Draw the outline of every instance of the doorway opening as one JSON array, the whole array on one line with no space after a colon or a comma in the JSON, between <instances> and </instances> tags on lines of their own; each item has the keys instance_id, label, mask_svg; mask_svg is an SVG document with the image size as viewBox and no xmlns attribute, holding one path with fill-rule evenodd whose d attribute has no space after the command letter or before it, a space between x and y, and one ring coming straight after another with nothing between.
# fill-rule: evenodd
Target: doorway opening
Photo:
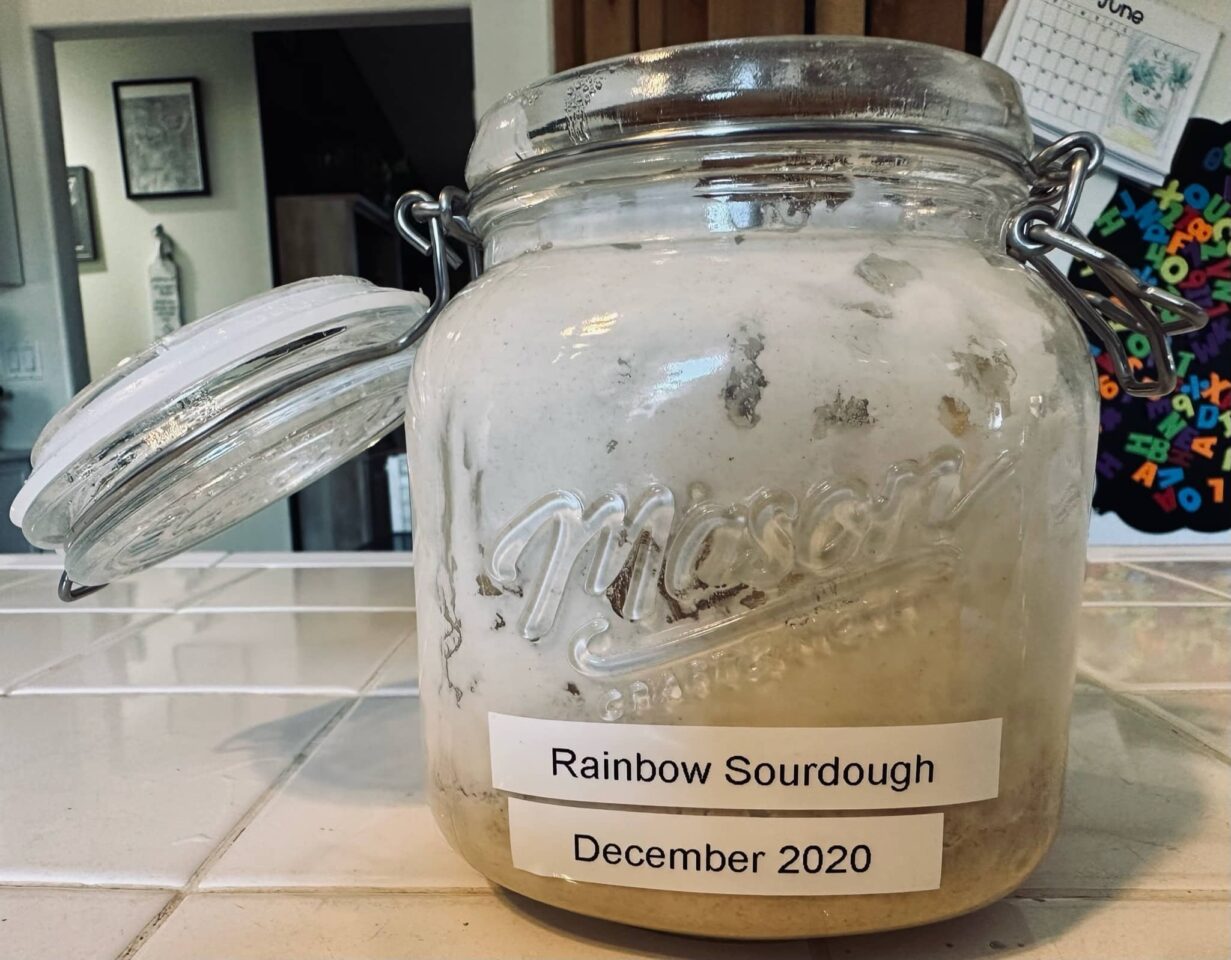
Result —
<instances>
[{"instance_id":1,"label":"doorway opening","mask_svg":"<svg viewBox=\"0 0 1231 960\"><path fill-rule=\"evenodd\" d=\"M466 152L473 135L473 48L469 15L463 10L399 24L268 31L234 26L55 41L54 50L90 377L95 380L169 330L281 284L312 276L342 274L363 277L378 285L431 291L430 263L401 241L392 225L392 203L408 188L437 191L447 183L462 183ZM410 549L411 535L404 432L399 429L314 484L201 545L204 549L284 550Z\"/></svg>"}]
</instances>

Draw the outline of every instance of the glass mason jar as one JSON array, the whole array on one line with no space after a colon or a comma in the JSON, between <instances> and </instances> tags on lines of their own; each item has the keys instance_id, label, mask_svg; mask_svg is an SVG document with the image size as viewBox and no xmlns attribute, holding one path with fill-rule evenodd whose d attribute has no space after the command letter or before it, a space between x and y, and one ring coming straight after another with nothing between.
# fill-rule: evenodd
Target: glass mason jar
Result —
<instances>
[{"instance_id":1,"label":"glass mason jar","mask_svg":"<svg viewBox=\"0 0 1231 960\"><path fill-rule=\"evenodd\" d=\"M448 840L481 873L510 890L574 911L662 930L729 937L791 937L860 932L924 923L968 911L1014 890L1047 851L1059 819L1098 415L1095 376L1083 334L1060 296L1006 253L1006 224L1032 197L1029 128L1012 78L978 59L923 45L847 39L768 39L661 50L573 70L508 97L483 118L469 162L469 232L481 237L485 272L446 307L423 341L412 377L408 414L415 510L421 678L433 807Z\"/></svg>"},{"instance_id":2,"label":"glass mason jar","mask_svg":"<svg viewBox=\"0 0 1231 960\"><path fill-rule=\"evenodd\" d=\"M842 38L774 38L657 50L567 72L506 98L482 119L466 173L473 193L407 194L395 212L404 237L435 260L436 300L343 277L303 281L184 327L84 391L45 429L12 516L33 543L64 549L66 601L181 551L319 476L401 421L406 378L422 696L433 809L449 841L480 872L504 887L571 910L657 929L725 937L819 936L921 924L970 910L1013 890L1046 852L1059 816L1097 421L1095 374L1075 314L1101 336L1128 391L1157 396L1175 386L1167 335L1200 326L1201 311L1142 283L1070 226L1077 193L1101 151L1092 137L1070 136L1029 159L1031 136L1013 80L984 61L926 45ZM1116 299L1075 292L1044 256L1053 247L1086 259ZM476 280L449 302L450 238L465 242ZM1146 367L1124 356L1115 324L1146 334L1154 349Z\"/></svg>"}]
</instances>

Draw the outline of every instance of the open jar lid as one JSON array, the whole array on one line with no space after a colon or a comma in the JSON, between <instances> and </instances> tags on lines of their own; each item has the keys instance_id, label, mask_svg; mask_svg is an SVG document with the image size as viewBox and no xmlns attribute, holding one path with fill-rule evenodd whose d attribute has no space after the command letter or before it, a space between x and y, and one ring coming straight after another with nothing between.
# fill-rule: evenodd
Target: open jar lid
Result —
<instances>
[{"instance_id":1,"label":"open jar lid","mask_svg":"<svg viewBox=\"0 0 1231 960\"><path fill-rule=\"evenodd\" d=\"M63 550L66 576L78 585L100 585L179 553L315 480L371 444L402 421L413 350L395 346L421 323L429 303L423 294L380 288L355 277L310 279L273 290L189 324L158 341L79 393L44 429L32 451L32 474L13 502L9 516L32 544Z\"/></svg>"},{"instance_id":2,"label":"open jar lid","mask_svg":"<svg viewBox=\"0 0 1231 960\"><path fill-rule=\"evenodd\" d=\"M497 102L481 119L467 165L466 178L471 191L533 163L607 147L755 130L758 125L768 132L799 124L891 133L894 129L917 128L952 137L967 137L1009 157L1024 159L1031 151L1033 138L1016 83L1008 73L976 57L928 44L876 38L813 36L723 40L645 51L579 67L542 80Z\"/></svg>"}]
</instances>

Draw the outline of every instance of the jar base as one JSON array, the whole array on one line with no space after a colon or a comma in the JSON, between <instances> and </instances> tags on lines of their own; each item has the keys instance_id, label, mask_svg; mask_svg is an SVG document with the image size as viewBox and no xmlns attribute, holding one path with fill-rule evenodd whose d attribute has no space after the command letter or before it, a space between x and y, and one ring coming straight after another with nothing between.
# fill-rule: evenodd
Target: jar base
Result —
<instances>
[{"instance_id":1,"label":"jar base","mask_svg":"<svg viewBox=\"0 0 1231 960\"><path fill-rule=\"evenodd\" d=\"M989 820L978 814L979 803L952 809L940 888L913 892L820 896L767 896L684 892L573 881L534 874L515 868L509 855L508 819L474 800L437 806L437 818L452 846L493 884L519 896L578 915L666 933L732 940L809 939L878 932L926 925L966 914L998 901L1021 886L1052 845L1058 826L1060 791L1052 789L1042 803L1014 818Z\"/></svg>"},{"instance_id":2,"label":"jar base","mask_svg":"<svg viewBox=\"0 0 1231 960\"><path fill-rule=\"evenodd\" d=\"M663 911L660 918L643 909L606 908L592 901L583 908L563 902L567 898L551 897L534 884L492 881L498 892L511 899L518 911L537 915L536 919L566 931L576 921L597 920L649 931L700 938L749 942L784 940L816 939L885 932L928 925L960 917L989 907L1012 893L1024 877L976 901L933 913L888 922L870 917L865 923L836 925L819 922L805 915L827 912L818 908L818 901L830 899L822 897L774 898L793 902L775 904L776 909L766 912L760 896L723 896L724 906L713 912L725 914L728 919L716 923L712 914L700 923L688 923L678 911ZM750 909L731 909L730 901L745 901ZM608 890L621 890L625 888L603 887Z\"/></svg>"}]
</instances>

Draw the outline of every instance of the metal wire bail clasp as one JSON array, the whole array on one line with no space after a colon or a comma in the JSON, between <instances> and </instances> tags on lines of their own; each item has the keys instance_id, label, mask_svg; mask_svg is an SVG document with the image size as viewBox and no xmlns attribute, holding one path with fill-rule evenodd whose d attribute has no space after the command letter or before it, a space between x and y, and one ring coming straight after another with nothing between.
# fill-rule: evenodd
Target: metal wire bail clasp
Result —
<instances>
[{"instance_id":1,"label":"metal wire bail clasp","mask_svg":"<svg viewBox=\"0 0 1231 960\"><path fill-rule=\"evenodd\" d=\"M1039 151L1029 163L1037 178L1028 200L1006 222L1004 240L1011 256L1035 268L1102 342L1112 362L1118 380L1131 396L1156 397L1168 395L1176 388L1177 374L1168 336L1200 330L1209 320L1204 310L1187 300L1144 282L1122 260L1092 243L1072 222L1085 180L1102 164L1103 143L1092 133L1074 133L1061 138ZM1111 296L1077 289L1047 256L1054 249L1068 254L1088 265L1111 292ZM1154 380L1139 376L1117 331L1126 328L1146 337L1155 365Z\"/></svg>"},{"instance_id":2,"label":"metal wire bail clasp","mask_svg":"<svg viewBox=\"0 0 1231 960\"><path fill-rule=\"evenodd\" d=\"M461 267L462 260L447 242L452 237L465 245L472 280L482 274L482 241L471 227L468 219L469 195L458 187L447 186L434 198L422 190L409 191L399 198L394 209L395 224L401 236L419 252L432 258L435 288L433 300L419 329L424 332L450 298L451 292L448 270ZM415 226L420 223L426 223L429 236L424 237Z\"/></svg>"}]
</instances>

